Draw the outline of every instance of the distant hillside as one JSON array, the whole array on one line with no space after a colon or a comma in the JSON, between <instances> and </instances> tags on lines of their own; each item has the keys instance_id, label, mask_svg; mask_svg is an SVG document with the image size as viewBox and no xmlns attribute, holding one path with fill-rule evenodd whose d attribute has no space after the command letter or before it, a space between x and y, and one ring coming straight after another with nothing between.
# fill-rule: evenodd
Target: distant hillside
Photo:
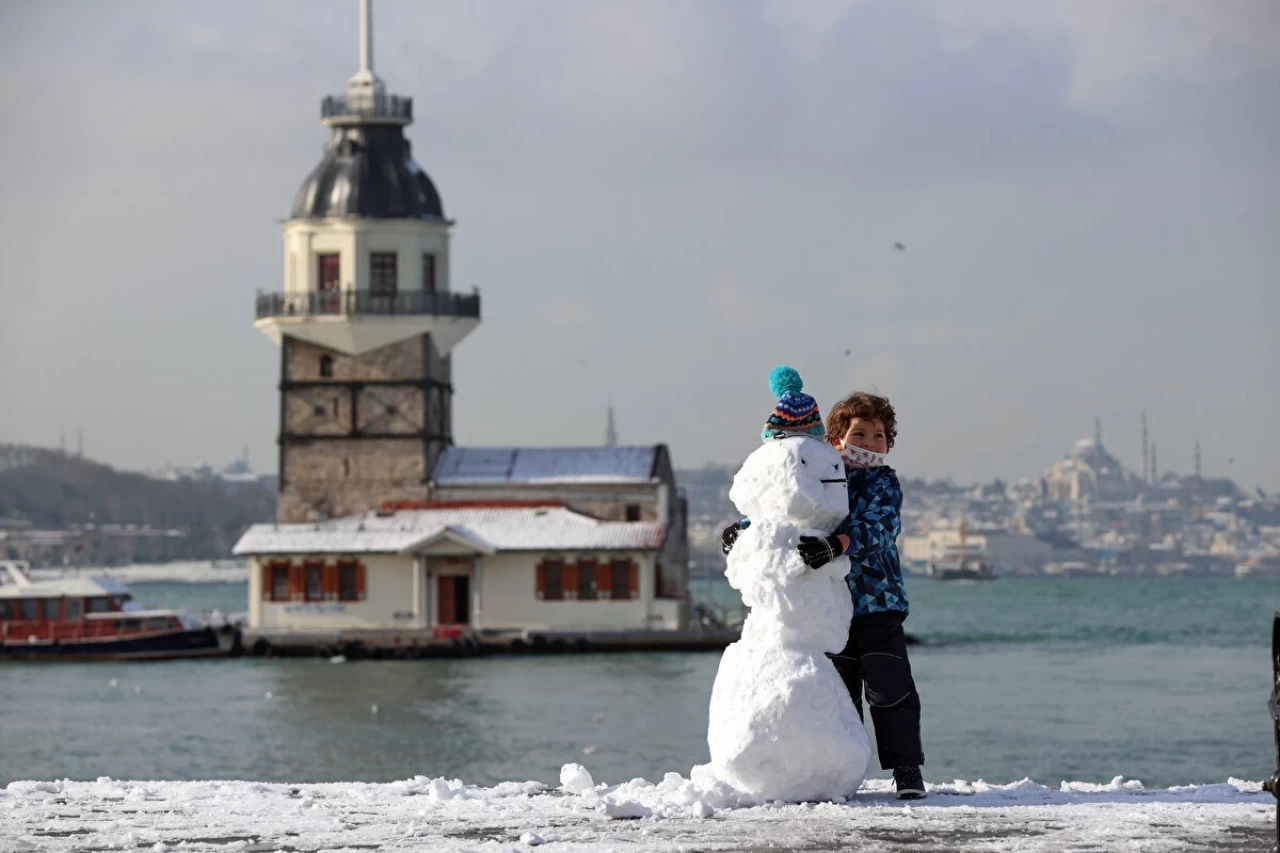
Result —
<instances>
[{"instance_id":1,"label":"distant hillside","mask_svg":"<svg viewBox=\"0 0 1280 853\"><path fill-rule=\"evenodd\" d=\"M0 518L29 522L36 529L64 529L74 525L148 525L153 528L182 530L185 534L176 556L198 559L227 557L234 542L250 523L274 521L276 494L257 485L230 487L220 482L160 481L138 474L117 471L109 466L48 449L0 444Z\"/></svg>"}]
</instances>

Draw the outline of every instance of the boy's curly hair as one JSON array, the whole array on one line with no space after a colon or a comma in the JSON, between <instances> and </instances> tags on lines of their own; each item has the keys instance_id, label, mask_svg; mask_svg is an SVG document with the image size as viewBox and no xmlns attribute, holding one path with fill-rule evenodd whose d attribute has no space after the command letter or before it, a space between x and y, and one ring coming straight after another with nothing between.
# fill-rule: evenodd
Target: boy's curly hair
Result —
<instances>
[{"instance_id":1,"label":"boy's curly hair","mask_svg":"<svg viewBox=\"0 0 1280 853\"><path fill-rule=\"evenodd\" d=\"M888 449L892 449L897 435L895 411L888 398L859 390L840 401L829 411L826 423L827 440L833 443L842 439L846 433L852 420L858 418L879 420L884 426Z\"/></svg>"}]
</instances>

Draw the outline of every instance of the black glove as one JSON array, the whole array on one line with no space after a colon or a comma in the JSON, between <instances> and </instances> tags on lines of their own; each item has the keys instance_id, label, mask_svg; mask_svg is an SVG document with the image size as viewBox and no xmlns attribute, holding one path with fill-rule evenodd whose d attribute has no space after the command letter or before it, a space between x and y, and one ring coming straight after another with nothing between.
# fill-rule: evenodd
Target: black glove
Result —
<instances>
[{"instance_id":1,"label":"black glove","mask_svg":"<svg viewBox=\"0 0 1280 853\"><path fill-rule=\"evenodd\" d=\"M838 535L833 534L827 537L801 536L797 548L804 562L809 568L817 569L825 565L841 554L843 549Z\"/></svg>"},{"instance_id":2,"label":"black glove","mask_svg":"<svg viewBox=\"0 0 1280 853\"><path fill-rule=\"evenodd\" d=\"M721 535L722 553L728 556L741 530L739 522L735 522L724 528Z\"/></svg>"}]
</instances>

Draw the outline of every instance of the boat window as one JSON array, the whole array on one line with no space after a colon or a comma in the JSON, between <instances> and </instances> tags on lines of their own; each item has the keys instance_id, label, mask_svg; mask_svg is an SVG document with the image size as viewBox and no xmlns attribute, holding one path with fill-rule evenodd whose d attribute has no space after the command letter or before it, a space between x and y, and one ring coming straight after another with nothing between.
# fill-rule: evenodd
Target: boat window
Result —
<instances>
[{"instance_id":1,"label":"boat window","mask_svg":"<svg viewBox=\"0 0 1280 853\"><path fill-rule=\"evenodd\" d=\"M21 599L19 603L19 619L33 621L39 618L39 599L28 598L26 599Z\"/></svg>"},{"instance_id":2,"label":"boat window","mask_svg":"<svg viewBox=\"0 0 1280 853\"><path fill-rule=\"evenodd\" d=\"M134 619L124 619L118 621L120 632L127 633L140 630L142 626L142 621Z\"/></svg>"},{"instance_id":3,"label":"boat window","mask_svg":"<svg viewBox=\"0 0 1280 853\"><path fill-rule=\"evenodd\" d=\"M43 600L43 619L50 621L56 621L61 618L62 602L60 598L51 598Z\"/></svg>"},{"instance_id":4,"label":"boat window","mask_svg":"<svg viewBox=\"0 0 1280 853\"><path fill-rule=\"evenodd\" d=\"M16 609L13 602L9 600L0 600L0 620L9 620L14 618L16 611Z\"/></svg>"},{"instance_id":5,"label":"boat window","mask_svg":"<svg viewBox=\"0 0 1280 853\"><path fill-rule=\"evenodd\" d=\"M87 613L101 613L110 612L111 608L107 599L103 597L95 597L87 599Z\"/></svg>"},{"instance_id":6,"label":"boat window","mask_svg":"<svg viewBox=\"0 0 1280 853\"><path fill-rule=\"evenodd\" d=\"M82 599L76 598L69 598L65 600L66 607L65 614L65 618L69 620L74 619L80 619L82 612Z\"/></svg>"},{"instance_id":7,"label":"boat window","mask_svg":"<svg viewBox=\"0 0 1280 853\"><path fill-rule=\"evenodd\" d=\"M169 628L171 624L169 617L153 617L146 620L146 628L149 630L156 630Z\"/></svg>"}]
</instances>

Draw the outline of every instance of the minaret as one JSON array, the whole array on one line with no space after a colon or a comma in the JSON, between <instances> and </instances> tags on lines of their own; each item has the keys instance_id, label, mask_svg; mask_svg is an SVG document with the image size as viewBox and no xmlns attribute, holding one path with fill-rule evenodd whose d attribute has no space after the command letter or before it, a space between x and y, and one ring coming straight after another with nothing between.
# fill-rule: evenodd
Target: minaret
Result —
<instances>
[{"instance_id":1,"label":"minaret","mask_svg":"<svg viewBox=\"0 0 1280 853\"><path fill-rule=\"evenodd\" d=\"M614 408L610 402L607 411L607 422L605 434L605 447L616 447L618 442L615 419Z\"/></svg>"},{"instance_id":2,"label":"minaret","mask_svg":"<svg viewBox=\"0 0 1280 853\"><path fill-rule=\"evenodd\" d=\"M1202 475L1200 443L1198 437L1194 443L1194 474L1197 484L1201 479Z\"/></svg>"},{"instance_id":3,"label":"minaret","mask_svg":"<svg viewBox=\"0 0 1280 853\"><path fill-rule=\"evenodd\" d=\"M1150 459L1150 470L1151 482L1158 482L1157 455L1155 442L1151 442Z\"/></svg>"},{"instance_id":4,"label":"minaret","mask_svg":"<svg viewBox=\"0 0 1280 853\"><path fill-rule=\"evenodd\" d=\"M1147 418L1144 410L1141 415L1141 450L1142 454L1141 471L1142 481L1148 483L1152 480L1149 475L1150 470L1149 465L1149 448Z\"/></svg>"},{"instance_id":5,"label":"minaret","mask_svg":"<svg viewBox=\"0 0 1280 853\"><path fill-rule=\"evenodd\" d=\"M1100 448L1102 444L1102 433L1100 416L1095 416L1095 423L1094 444Z\"/></svg>"},{"instance_id":6,"label":"minaret","mask_svg":"<svg viewBox=\"0 0 1280 853\"><path fill-rule=\"evenodd\" d=\"M255 326L281 346L278 521L292 522L354 514L388 501L424 499L436 457L451 440L451 351L480 321L480 295L455 293L450 289L449 227L439 193L428 175L414 162L403 129L412 122L412 99L388 94L373 69L371 0L360 0L360 69L349 81L346 94L327 97L321 103L321 122L331 133L320 162L300 186L284 229L284 291L257 295Z\"/></svg>"}]
</instances>

